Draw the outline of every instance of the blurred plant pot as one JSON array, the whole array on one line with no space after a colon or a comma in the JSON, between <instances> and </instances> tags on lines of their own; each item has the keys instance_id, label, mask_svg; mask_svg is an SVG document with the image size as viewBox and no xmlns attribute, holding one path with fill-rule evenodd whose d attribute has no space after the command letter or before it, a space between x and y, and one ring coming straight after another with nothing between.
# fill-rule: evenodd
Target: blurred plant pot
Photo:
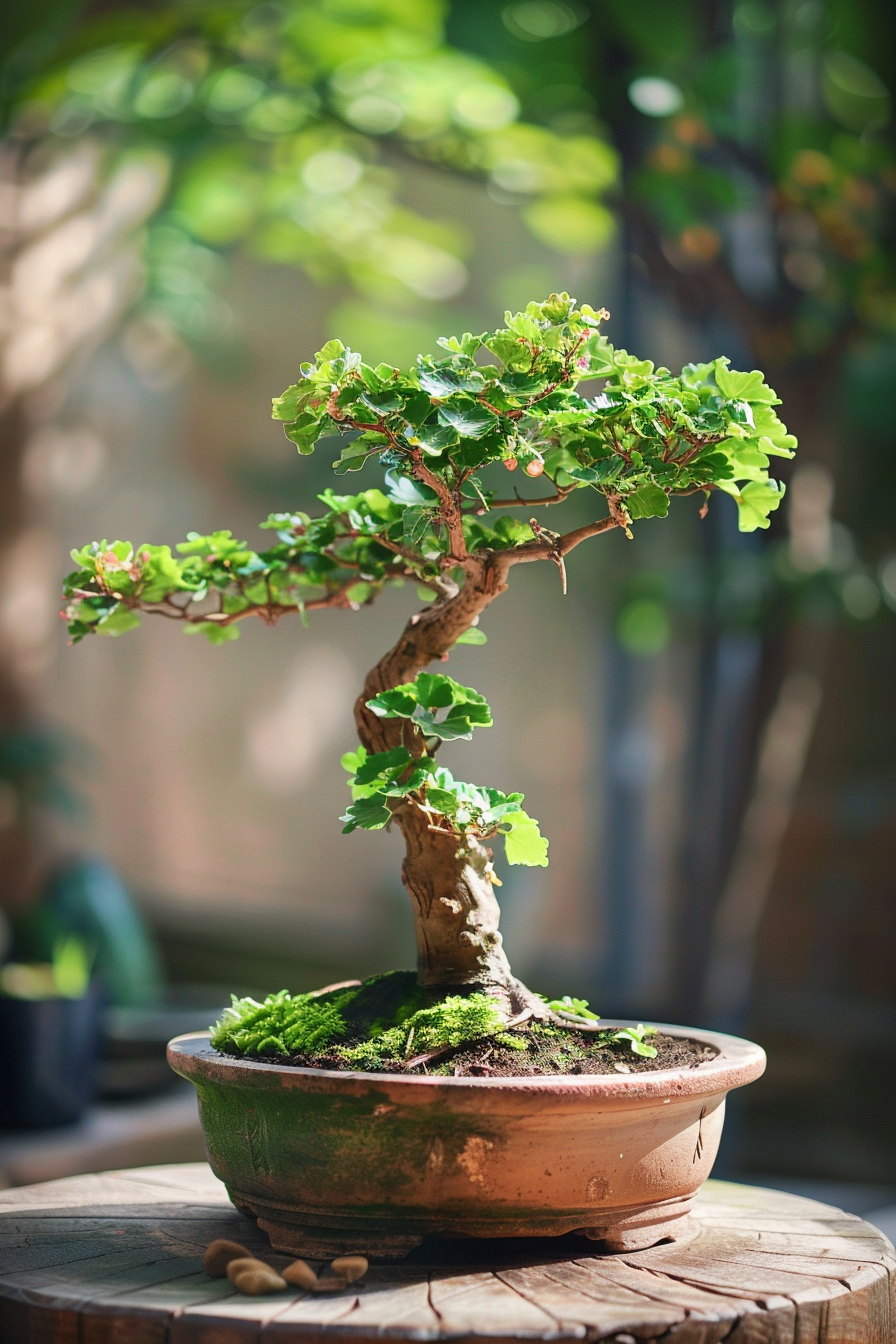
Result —
<instances>
[{"instance_id":1,"label":"blurred plant pot","mask_svg":"<svg viewBox=\"0 0 896 1344\"><path fill-rule=\"evenodd\" d=\"M4 1050L3 1086L0 1090L0 1126L7 1128L45 1128L70 1124L80 1119L95 1097L100 1039L100 1012L103 994L94 986L83 997L28 999L0 996L0 1032Z\"/></svg>"},{"instance_id":2,"label":"blurred plant pot","mask_svg":"<svg viewBox=\"0 0 896 1344\"><path fill-rule=\"evenodd\" d=\"M427 1235L490 1237L541 1236L580 1232L610 1250L633 1249L683 1234L694 1197L711 1171L721 1133L726 1092L756 1079L765 1068L765 1053L753 1043L711 1032L663 1026L662 1031L713 1045L720 1053L698 1067L629 1074L494 1078L461 1078L337 1072L239 1060L212 1050L207 1032L183 1036L169 1043L168 1058L175 1071L196 1085L210 1163L238 1209L256 1219L276 1250L319 1258L358 1249L385 1259L403 1257Z\"/></svg>"}]
</instances>

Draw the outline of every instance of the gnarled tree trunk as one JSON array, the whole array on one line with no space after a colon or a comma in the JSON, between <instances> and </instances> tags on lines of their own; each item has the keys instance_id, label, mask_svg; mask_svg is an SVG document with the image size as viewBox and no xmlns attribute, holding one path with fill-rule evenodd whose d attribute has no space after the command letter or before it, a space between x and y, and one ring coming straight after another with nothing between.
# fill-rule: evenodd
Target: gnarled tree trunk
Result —
<instances>
[{"instance_id":1,"label":"gnarled tree trunk","mask_svg":"<svg viewBox=\"0 0 896 1344\"><path fill-rule=\"evenodd\" d=\"M397 805L394 815L407 846L401 875L412 904L418 954L418 978L422 986L439 993L485 991L500 999L509 1018L526 1009L544 1015L542 1001L513 977L499 931L500 912L491 877L491 851L473 836L463 839L431 828L426 814L409 802ZM460 636L495 598L506 590L509 565L505 557L489 552L485 558L470 557L463 562L465 585L410 619L396 644L369 673L354 711L360 742L371 753L384 751L402 744L403 721L379 718L367 708L367 701L383 691L412 679L432 661L444 658Z\"/></svg>"}]
</instances>

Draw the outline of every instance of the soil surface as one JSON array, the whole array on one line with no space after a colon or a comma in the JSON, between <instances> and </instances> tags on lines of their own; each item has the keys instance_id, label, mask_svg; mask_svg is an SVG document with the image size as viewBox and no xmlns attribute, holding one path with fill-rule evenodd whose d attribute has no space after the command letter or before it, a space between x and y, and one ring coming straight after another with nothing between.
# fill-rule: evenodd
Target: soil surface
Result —
<instances>
[{"instance_id":1,"label":"soil surface","mask_svg":"<svg viewBox=\"0 0 896 1344\"><path fill-rule=\"evenodd\" d=\"M656 1033L648 1038L657 1053L652 1059L634 1054L628 1042L609 1042L604 1036L573 1030L548 1034L519 1030L507 1034L527 1042L527 1050L517 1049L487 1037L456 1047L450 1047L423 1061L393 1062L378 1066L377 1071L397 1074L467 1077L507 1077L637 1073L682 1068L696 1068L718 1055L716 1048L699 1041ZM261 1062L347 1071L349 1067L338 1055L323 1052L310 1056L294 1056L287 1060L275 1060L268 1056L253 1056Z\"/></svg>"}]
</instances>

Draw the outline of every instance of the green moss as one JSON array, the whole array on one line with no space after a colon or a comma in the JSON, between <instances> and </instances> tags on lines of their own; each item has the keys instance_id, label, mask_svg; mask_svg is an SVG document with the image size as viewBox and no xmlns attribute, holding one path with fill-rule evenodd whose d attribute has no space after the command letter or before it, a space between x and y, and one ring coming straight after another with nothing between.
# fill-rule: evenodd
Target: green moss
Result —
<instances>
[{"instance_id":1,"label":"green moss","mask_svg":"<svg viewBox=\"0 0 896 1344\"><path fill-rule=\"evenodd\" d=\"M525 1042L500 1030L503 1025L498 1001L486 995L450 996L434 1004L427 1004L413 974L399 971L323 995L290 995L286 989L266 997L262 1004L250 998L236 999L211 1030L212 1047L228 1054L313 1059L329 1056L350 1067L369 1070L492 1035L514 1049L525 1049Z\"/></svg>"},{"instance_id":2,"label":"green moss","mask_svg":"<svg viewBox=\"0 0 896 1344\"><path fill-rule=\"evenodd\" d=\"M337 1047L335 1053L354 1068L373 1069L387 1062L404 1060L499 1033L503 1024L498 1001L483 994L474 994L467 997L451 996L432 1006L420 1009L404 1018L400 1023L374 1033L366 1040L349 1045Z\"/></svg>"},{"instance_id":3,"label":"green moss","mask_svg":"<svg viewBox=\"0 0 896 1344\"><path fill-rule=\"evenodd\" d=\"M524 1051L528 1049L529 1042L526 1038L521 1036L512 1034L508 1032L502 1032L496 1035L495 1039L498 1044L517 1051Z\"/></svg>"},{"instance_id":4,"label":"green moss","mask_svg":"<svg viewBox=\"0 0 896 1344\"><path fill-rule=\"evenodd\" d=\"M259 1003L251 998L236 999L212 1029L211 1042L218 1051L235 1056L278 1058L302 1065L370 1071L401 1071L410 1060L423 1056L430 1073L453 1074L458 1056L443 1054L487 1039L499 1066L501 1051L529 1056L507 1072L589 1072L595 1053L606 1049L648 1059L656 1057L656 1048L645 1039L656 1032L654 1027L606 1028L583 1037L566 1025L531 1020L522 1031L507 1032L498 1000L481 993L448 996L434 1003L411 972L393 972L325 993L292 995L284 989ZM569 1017L571 1013L597 1021L583 1000L564 999L548 1003Z\"/></svg>"},{"instance_id":5,"label":"green moss","mask_svg":"<svg viewBox=\"0 0 896 1344\"><path fill-rule=\"evenodd\" d=\"M214 1048L233 1055L264 1054L289 1056L319 1051L346 1036L346 1023L339 1009L344 1005L329 996L316 998L306 994L292 996L284 989L278 993L267 996L261 1004L250 998L238 999L234 996L230 1006L212 1029L211 1043ZM343 991L347 998L350 991Z\"/></svg>"}]
</instances>

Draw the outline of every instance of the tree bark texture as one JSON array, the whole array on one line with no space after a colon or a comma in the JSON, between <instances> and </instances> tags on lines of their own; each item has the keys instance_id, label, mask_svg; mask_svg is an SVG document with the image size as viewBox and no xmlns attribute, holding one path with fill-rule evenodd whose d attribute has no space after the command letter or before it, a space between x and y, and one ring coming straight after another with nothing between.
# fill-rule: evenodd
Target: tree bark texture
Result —
<instances>
[{"instance_id":1,"label":"tree bark texture","mask_svg":"<svg viewBox=\"0 0 896 1344\"><path fill-rule=\"evenodd\" d=\"M510 1017L540 1002L512 976L498 927L500 912L490 875L491 851L474 837L463 838L433 830L425 813L409 802L395 807L395 819L407 846L401 875L412 904L418 954L418 977L422 986L439 991L483 989L499 997ZM490 552L485 558L469 557L463 562L465 584L456 594L411 617L393 648L369 672L354 711L360 741L370 754L401 745L408 736L406 720L380 719L367 708L367 701L381 692L412 679L432 661L443 659L459 638L494 599L507 589L508 558ZM404 742L413 751L415 743Z\"/></svg>"},{"instance_id":2,"label":"tree bark texture","mask_svg":"<svg viewBox=\"0 0 896 1344\"><path fill-rule=\"evenodd\" d=\"M540 1017L551 1016L541 1000L513 977L498 930L500 911L490 874L491 851L473 836L463 839L431 830L426 814L409 802L395 807L394 816L407 844L402 876L412 904L418 952L418 977L422 985L438 991L483 989L500 999L509 1018L525 1011ZM422 743L406 740L406 720L380 719L366 707L371 698L413 678L431 662L445 658L461 634L470 628L482 612L507 589L509 571L513 565L548 559L562 566L563 558L584 540L627 523L617 496L608 495L609 516L548 540L539 539L505 551L466 553L457 563L464 573L463 587L410 618L396 644L370 671L354 710L360 742L370 754L402 745L422 751Z\"/></svg>"}]
</instances>

